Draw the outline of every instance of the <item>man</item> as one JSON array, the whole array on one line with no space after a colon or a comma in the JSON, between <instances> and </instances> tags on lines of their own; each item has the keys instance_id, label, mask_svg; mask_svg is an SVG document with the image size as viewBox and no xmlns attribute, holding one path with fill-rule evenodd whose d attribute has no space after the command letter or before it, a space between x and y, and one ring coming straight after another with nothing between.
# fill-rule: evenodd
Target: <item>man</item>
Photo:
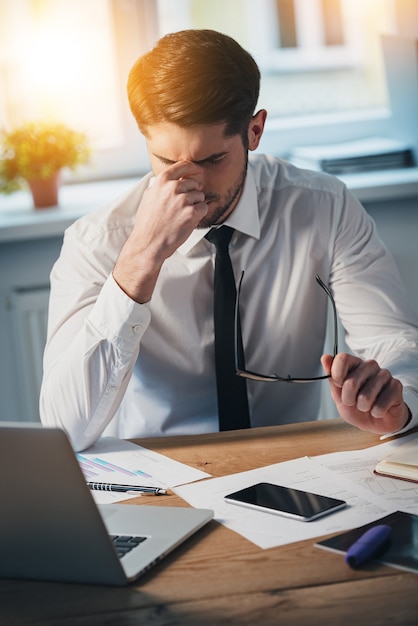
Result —
<instances>
[{"instance_id":1,"label":"man","mask_svg":"<svg viewBox=\"0 0 418 626\"><path fill-rule=\"evenodd\" d=\"M77 450L91 445L102 433L125 437L207 432L219 429L213 317L215 245L205 237L212 226L225 225L234 229L229 247L236 284L244 269L239 308L245 361L249 370L301 378L321 377L321 362L340 416L349 423L377 434L396 433L418 424L418 322L406 299L393 259L379 239L372 221L340 181L325 174L303 171L273 157L247 154L259 147L267 111L256 111L260 74L254 59L231 38L213 31L190 30L167 35L133 66L127 83L130 107L146 140L153 172L144 177L136 188L123 199L80 220L66 231L62 252L52 271L49 325L41 399L42 423L64 427ZM318 418L321 381L307 384L245 380L251 427L308 420ZM322 355L326 327L327 297L314 279L316 274L330 287L347 334L347 341L354 354ZM241 427L241 408L232 414L233 426ZM222 363L222 345L216 352Z\"/></svg>"}]
</instances>

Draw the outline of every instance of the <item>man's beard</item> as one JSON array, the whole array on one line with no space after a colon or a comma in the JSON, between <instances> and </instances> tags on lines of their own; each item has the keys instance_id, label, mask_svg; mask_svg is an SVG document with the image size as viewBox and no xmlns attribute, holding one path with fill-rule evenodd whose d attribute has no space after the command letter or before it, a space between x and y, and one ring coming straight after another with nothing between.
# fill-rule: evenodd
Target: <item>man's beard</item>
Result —
<instances>
[{"instance_id":1,"label":"man's beard","mask_svg":"<svg viewBox=\"0 0 418 626\"><path fill-rule=\"evenodd\" d=\"M230 212L230 208L236 201L239 197L244 186L247 171L248 161L248 155L245 160L244 166L239 178L233 187L230 187L223 199L220 195L213 193L205 194L205 201L208 202L214 201L219 202L223 200L223 203L215 207L213 211L202 219L197 226L197 228L202 229L210 228L214 225L221 223Z\"/></svg>"}]
</instances>

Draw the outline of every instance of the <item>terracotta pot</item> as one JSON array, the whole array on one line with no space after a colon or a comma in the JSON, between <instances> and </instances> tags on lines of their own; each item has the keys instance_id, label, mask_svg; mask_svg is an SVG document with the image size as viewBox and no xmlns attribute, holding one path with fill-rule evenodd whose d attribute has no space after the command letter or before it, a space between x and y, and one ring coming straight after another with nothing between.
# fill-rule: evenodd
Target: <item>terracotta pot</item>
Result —
<instances>
[{"instance_id":1,"label":"terracotta pot","mask_svg":"<svg viewBox=\"0 0 418 626\"><path fill-rule=\"evenodd\" d=\"M50 178L28 181L28 182L33 198L34 208L46 208L56 206L58 205L58 200L60 181L60 171L54 173Z\"/></svg>"}]
</instances>

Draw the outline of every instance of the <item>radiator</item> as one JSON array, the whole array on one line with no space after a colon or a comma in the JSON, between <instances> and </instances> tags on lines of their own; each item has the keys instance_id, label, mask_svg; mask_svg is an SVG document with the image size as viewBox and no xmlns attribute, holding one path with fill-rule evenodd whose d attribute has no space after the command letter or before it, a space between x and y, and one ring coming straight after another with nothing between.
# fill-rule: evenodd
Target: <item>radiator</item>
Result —
<instances>
[{"instance_id":1,"label":"radiator","mask_svg":"<svg viewBox=\"0 0 418 626\"><path fill-rule=\"evenodd\" d=\"M15 343L17 351L16 358L18 366L19 376L18 384L20 391L21 411L22 419L26 421L39 420L39 395L43 371L42 361L47 332L47 324L49 293L49 287L44 286L27 289L15 289L12 295L13 323L15 338Z\"/></svg>"}]
</instances>

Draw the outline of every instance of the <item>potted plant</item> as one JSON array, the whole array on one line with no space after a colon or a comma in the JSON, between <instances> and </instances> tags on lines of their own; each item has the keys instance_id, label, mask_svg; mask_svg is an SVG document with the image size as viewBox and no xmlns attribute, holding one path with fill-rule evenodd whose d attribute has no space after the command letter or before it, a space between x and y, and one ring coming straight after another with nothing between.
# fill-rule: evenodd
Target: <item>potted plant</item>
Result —
<instances>
[{"instance_id":1,"label":"potted plant","mask_svg":"<svg viewBox=\"0 0 418 626\"><path fill-rule=\"evenodd\" d=\"M60 173L63 168L74 170L78 166L88 161L90 156L90 149L86 134L76 131L61 123L35 122L28 122L19 127L0 132L0 192L8 194L20 189L27 184L31 190L35 208L57 205ZM42 197L44 187L50 190Z\"/></svg>"}]
</instances>

